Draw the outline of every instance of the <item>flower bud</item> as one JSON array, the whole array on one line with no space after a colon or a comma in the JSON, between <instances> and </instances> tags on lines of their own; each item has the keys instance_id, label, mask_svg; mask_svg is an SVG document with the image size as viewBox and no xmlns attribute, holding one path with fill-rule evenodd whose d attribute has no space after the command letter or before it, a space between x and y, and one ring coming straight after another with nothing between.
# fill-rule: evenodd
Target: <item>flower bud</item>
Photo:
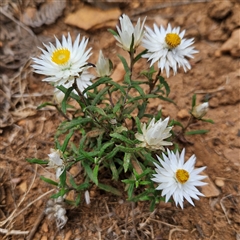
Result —
<instances>
[{"instance_id":1,"label":"flower bud","mask_svg":"<svg viewBox=\"0 0 240 240\"><path fill-rule=\"evenodd\" d=\"M96 70L99 77L101 77L110 76L112 72L112 64L110 60L111 59L106 59L103 54L101 50L100 49L99 56L96 66Z\"/></svg>"},{"instance_id":2,"label":"flower bud","mask_svg":"<svg viewBox=\"0 0 240 240\"><path fill-rule=\"evenodd\" d=\"M203 103L194 107L191 113L192 113L192 115L196 118L201 118L207 113L209 104L207 103L209 102L204 102L206 103Z\"/></svg>"}]
</instances>

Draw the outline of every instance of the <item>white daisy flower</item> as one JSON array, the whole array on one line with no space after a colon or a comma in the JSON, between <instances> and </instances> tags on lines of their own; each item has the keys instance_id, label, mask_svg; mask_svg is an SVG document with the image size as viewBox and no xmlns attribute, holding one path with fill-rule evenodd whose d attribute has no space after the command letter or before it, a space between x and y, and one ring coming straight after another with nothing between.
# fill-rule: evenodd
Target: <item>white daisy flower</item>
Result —
<instances>
[{"instance_id":1,"label":"white daisy flower","mask_svg":"<svg viewBox=\"0 0 240 240\"><path fill-rule=\"evenodd\" d=\"M96 66L96 70L98 77L102 77L109 76L111 75L112 71L111 61L110 60L105 58L102 52L102 50L101 51L100 49L99 56Z\"/></svg>"},{"instance_id":2,"label":"white daisy flower","mask_svg":"<svg viewBox=\"0 0 240 240\"><path fill-rule=\"evenodd\" d=\"M173 143L163 140L171 136L170 129L171 131L172 127L167 127L169 119L169 117L162 121L161 119L159 120L155 123L155 118L152 119L148 126L149 127L146 127L146 123L141 124L142 135L141 133L136 133L135 135L136 139L137 139L143 143L137 145L140 147L144 147L149 148L153 150L159 149L163 151L164 151L164 147L162 146L169 146Z\"/></svg>"},{"instance_id":3,"label":"white daisy flower","mask_svg":"<svg viewBox=\"0 0 240 240\"><path fill-rule=\"evenodd\" d=\"M201 118L207 113L209 104L207 103L209 102L204 102L206 103L203 103L194 107L191 113L192 113L192 115L196 118Z\"/></svg>"},{"instance_id":4,"label":"white daisy flower","mask_svg":"<svg viewBox=\"0 0 240 240\"><path fill-rule=\"evenodd\" d=\"M79 75L86 67L87 61L91 54L91 48L85 52L88 41L88 39L83 38L79 44L80 38L80 33L77 37L73 45L70 34L68 32L68 37L66 40L65 36L62 36L62 44L56 37L56 46L49 42L49 46L43 44L47 50L41 49L42 53L39 58L33 58L34 63L32 66L35 72L41 74L48 76L47 78L43 79L43 81L47 81L51 83L55 86L59 86L67 83L68 82L73 82L75 77L79 77Z\"/></svg>"},{"instance_id":5,"label":"white daisy flower","mask_svg":"<svg viewBox=\"0 0 240 240\"><path fill-rule=\"evenodd\" d=\"M130 52L130 48L132 41L132 34L134 37L133 49L136 49L140 44L142 40L144 34L144 30L143 27L146 20L146 16L144 19L141 26L140 19L141 18L139 18L135 27L133 25L130 19L127 15L123 14L119 19L120 23L120 27L116 26L117 30L119 35L114 35L115 39L120 43L116 44L128 52ZM121 26L121 30L120 28Z\"/></svg>"},{"instance_id":6,"label":"white daisy flower","mask_svg":"<svg viewBox=\"0 0 240 240\"><path fill-rule=\"evenodd\" d=\"M62 153L59 149L55 150L56 149L50 149L51 154L48 154L49 158L49 161L48 166L51 168L55 168L56 170L56 179L60 179L59 178L63 172L65 168L64 164L63 163L63 157Z\"/></svg>"},{"instance_id":7,"label":"white daisy flower","mask_svg":"<svg viewBox=\"0 0 240 240\"><path fill-rule=\"evenodd\" d=\"M191 39L187 39L183 38L185 33L185 30L180 33L180 27L174 28L173 29L169 23L166 31L161 25L160 29L155 23L154 26L154 30L153 30L146 26L146 31L144 39L142 41L142 45L149 51L141 57L148 58L148 61L151 61L151 66L156 62L158 62L158 68L160 68L162 72L165 68L167 77L169 77L171 67L175 76L177 72L177 67L183 67L185 73L189 69L191 69L191 66L186 57L193 58L193 54L198 53L198 51L191 46L194 42L193 38Z\"/></svg>"},{"instance_id":8,"label":"white daisy flower","mask_svg":"<svg viewBox=\"0 0 240 240\"><path fill-rule=\"evenodd\" d=\"M183 149L180 156L178 150L175 155L174 152L167 149L168 157L164 154L162 154L164 161L158 156L157 157L162 166L155 163L156 169L156 174L153 174L154 178L151 180L160 184L156 189L158 190L162 190L162 196L165 196L165 200L167 203L169 199L172 195L177 207L178 203L181 207L183 209L184 198L191 204L194 206L194 204L191 198L199 200L199 196L204 196L195 186L202 186L208 184L201 181L203 179L207 176L199 175L198 174L203 171L206 167L202 167L194 170L194 164L195 166L196 159L195 155L192 155L187 162L184 163L185 149Z\"/></svg>"}]
</instances>

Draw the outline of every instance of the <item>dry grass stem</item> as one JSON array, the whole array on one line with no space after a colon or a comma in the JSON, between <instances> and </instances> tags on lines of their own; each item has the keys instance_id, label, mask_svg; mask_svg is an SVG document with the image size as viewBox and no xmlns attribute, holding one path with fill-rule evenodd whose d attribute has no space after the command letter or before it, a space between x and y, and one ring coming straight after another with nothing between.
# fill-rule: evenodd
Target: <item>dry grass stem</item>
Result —
<instances>
[{"instance_id":1,"label":"dry grass stem","mask_svg":"<svg viewBox=\"0 0 240 240\"><path fill-rule=\"evenodd\" d=\"M181 227L177 225L173 225L162 221L150 218L150 221L153 221L167 226L175 228L177 227Z\"/></svg>"},{"instance_id":2,"label":"dry grass stem","mask_svg":"<svg viewBox=\"0 0 240 240\"><path fill-rule=\"evenodd\" d=\"M25 231L15 230L10 230L10 231L6 229L0 228L0 233L6 234L9 235L26 235L30 232L29 231Z\"/></svg>"},{"instance_id":3,"label":"dry grass stem","mask_svg":"<svg viewBox=\"0 0 240 240\"><path fill-rule=\"evenodd\" d=\"M177 231L184 232L188 232L188 230L187 229L183 229L175 228L171 230L170 231L168 240L172 240L172 234Z\"/></svg>"},{"instance_id":4,"label":"dry grass stem","mask_svg":"<svg viewBox=\"0 0 240 240\"><path fill-rule=\"evenodd\" d=\"M223 201L227 198L231 197L233 195L231 194L228 195L224 197L220 200L220 204L224 213L226 218L228 222L228 224L231 224L231 222L227 215L227 211L223 203Z\"/></svg>"},{"instance_id":5,"label":"dry grass stem","mask_svg":"<svg viewBox=\"0 0 240 240\"><path fill-rule=\"evenodd\" d=\"M30 185L28 189L25 193L21 199L19 203L15 209L10 215L7 219L1 222L0 221L0 226L2 226L6 224L8 222L9 222L8 225L9 225L14 218L18 215L19 215L19 213L14 216L14 215L23 202L26 196L29 192L32 187L36 177L37 169L38 165L36 165L35 169L35 173L32 180Z\"/></svg>"}]
</instances>

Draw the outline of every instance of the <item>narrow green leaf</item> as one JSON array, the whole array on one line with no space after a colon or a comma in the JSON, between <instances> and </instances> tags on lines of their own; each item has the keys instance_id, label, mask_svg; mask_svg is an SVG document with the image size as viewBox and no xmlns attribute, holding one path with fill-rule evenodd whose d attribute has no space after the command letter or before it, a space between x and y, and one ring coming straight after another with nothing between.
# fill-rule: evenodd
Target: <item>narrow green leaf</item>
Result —
<instances>
[{"instance_id":1,"label":"narrow green leaf","mask_svg":"<svg viewBox=\"0 0 240 240\"><path fill-rule=\"evenodd\" d=\"M119 36L118 35L114 30L110 29L107 30L113 35L115 36Z\"/></svg>"},{"instance_id":2,"label":"narrow green leaf","mask_svg":"<svg viewBox=\"0 0 240 240\"><path fill-rule=\"evenodd\" d=\"M150 211L153 212L155 208L156 202L155 201L155 197L150 203Z\"/></svg>"},{"instance_id":3,"label":"narrow green leaf","mask_svg":"<svg viewBox=\"0 0 240 240\"><path fill-rule=\"evenodd\" d=\"M127 103L128 104L132 102L134 102L140 100L152 98L160 98L160 96L153 94L147 94L144 96L138 96L130 99Z\"/></svg>"},{"instance_id":4,"label":"narrow green leaf","mask_svg":"<svg viewBox=\"0 0 240 240\"><path fill-rule=\"evenodd\" d=\"M179 126L183 128L185 127L181 124L182 123L176 120L172 119L169 124L169 126Z\"/></svg>"},{"instance_id":5,"label":"narrow green leaf","mask_svg":"<svg viewBox=\"0 0 240 240\"><path fill-rule=\"evenodd\" d=\"M139 117L135 117L135 121L137 126L137 129L139 133L142 133L141 127L141 123L139 119Z\"/></svg>"},{"instance_id":6,"label":"narrow green leaf","mask_svg":"<svg viewBox=\"0 0 240 240\"><path fill-rule=\"evenodd\" d=\"M119 150L116 146L114 149L113 147L113 150L109 153L105 155L104 159L106 160L111 159L118 153Z\"/></svg>"},{"instance_id":7,"label":"narrow green leaf","mask_svg":"<svg viewBox=\"0 0 240 240\"><path fill-rule=\"evenodd\" d=\"M92 102L92 106L93 104L94 106L99 103L101 99L108 90L109 90L110 86L106 86L108 87L103 88L96 96Z\"/></svg>"},{"instance_id":8,"label":"narrow green leaf","mask_svg":"<svg viewBox=\"0 0 240 240\"><path fill-rule=\"evenodd\" d=\"M113 110L113 112L114 114L118 112L120 109L122 105L122 103L121 102L117 102L114 107Z\"/></svg>"},{"instance_id":9,"label":"narrow green leaf","mask_svg":"<svg viewBox=\"0 0 240 240\"><path fill-rule=\"evenodd\" d=\"M93 170L93 180L96 185L98 185L98 175L99 165L95 165L94 169Z\"/></svg>"},{"instance_id":10,"label":"narrow green leaf","mask_svg":"<svg viewBox=\"0 0 240 240\"><path fill-rule=\"evenodd\" d=\"M196 104L196 95L195 93L192 97L192 111L195 106Z\"/></svg>"},{"instance_id":11,"label":"narrow green leaf","mask_svg":"<svg viewBox=\"0 0 240 240\"><path fill-rule=\"evenodd\" d=\"M111 186L101 183L99 183L98 186L99 188L107 192L109 192L113 193L113 194L118 196L122 196L122 193L117 189Z\"/></svg>"},{"instance_id":12,"label":"narrow green leaf","mask_svg":"<svg viewBox=\"0 0 240 240\"><path fill-rule=\"evenodd\" d=\"M74 206L79 206L81 199L81 194L79 193L76 198L74 202L75 203Z\"/></svg>"},{"instance_id":13,"label":"narrow green leaf","mask_svg":"<svg viewBox=\"0 0 240 240\"><path fill-rule=\"evenodd\" d=\"M130 199L130 200L135 202L138 201L142 201L143 198L144 200L144 198L149 196L150 193L151 195L154 191L154 189L148 189L138 195Z\"/></svg>"},{"instance_id":14,"label":"narrow green leaf","mask_svg":"<svg viewBox=\"0 0 240 240\"><path fill-rule=\"evenodd\" d=\"M131 86L131 88L133 88L138 91L141 96L145 96L145 94L142 88L137 84L135 84L135 81Z\"/></svg>"},{"instance_id":15,"label":"narrow green leaf","mask_svg":"<svg viewBox=\"0 0 240 240\"><path fill-rule=\"evenodd\" d=\"M78 186L77 185L74 180L73 176L71 174L70 179L71 180L69 180L72 187L76 189L77 189Z\"/></svg>"},{"instance_id":16,"label":"narrow green leaf","mask_svg":"<svg viewBox=\"0 0 240 240\"><path fill-rule=\"evenodd\" d=\"M60 184L59 184L61 188L65 188L66 184L66 169L64 169L64 170L60 176L59 175Z\"/></svg>"},{"instance_id":17,"label":"narrow green leaf","mask_svg":"<svg viewBox=\"0 0 240 240\"><path fill-rule=\"evenodd\" d=\"M123 56L119 55L118 56L120 59L123 65L126 72L126 73L130 73L130 69L125 58Z\"/></svg>"},{"instance_id":18,"label":"narrow green leaf","mask_svg":"<svg viewBox=\"0 0 240 240\"><path fill-rule=\"evenodd\" d=\"M89 188L89 183L87 182L85 182L81 184L75 189L78 191L85 190Z\"/></svg>"},{"instance_id":19,"label":"narrow green leaf","mask_svg":"<svg viewBox=\"0 0 240 240\"><path fill-rule=\"evenodd\" d=\"M70 191L67 189L61 188L59 192L51 196L51 198L54 198L55 199L61 196L62 197Z\"/></svg>"},{"instance_id":20,"label":"narrow green leaf","mask_svg":"<svg viewBox=\"0 0 240 240\"><path fill-rule=\"evenodd\" d=\"M74 133L74 132L73 128L71 131L70 129L70 132L66 135L63 145L62 145L60 150L64 153L66 149L70 139Z\"/></svg>"},{"instance_id":21,"label":"narrow green leaf","mask_svg":"<svg viewBox=\"0 0 240 240\"><path fill-rule=\"evenodd\" d=\"M66 114L67 101L73 89L73 87L69 87L71 88L68 88L65 94L64 99L63 99L61 104L61 108L64 114L65 113Z\"/></svg>"},{"instance_id":22,"label":"narrow green leaf","mask_svg":"<svg viewBox=\"0 0 240 240\"><path fill-rule=\"evenodd\" d=\"M36 158L32 158L32 159L27 158L26 161L30 162L28 163L37 164L48 164L49 161L47 160L41 160Z\"/></svg>"},{"instance_id":23,"label":"narrow green leaf","mask_svg":"<svg viewBox=\"0 0 240 240\"><path fill-rule=\"evenodd\" d=\"M84 118L78 117L80 118L74 118L69 122L64 122L59 126L59 130L64 131L64 132L70 129L72 129L77 126L86 125L88 123L92 122L92 119L90 118Z\"/></svg>"},{"instance_id":24,"label":"narrow green leaf","mask_svg":"<svg viewBox=\"0 0 240 240\"><path fill-rule=\"evenodd\" d=\"M193 135L200 134L204 134L210 131L208 130L195 130L193 131L189 131L184 134L189 135Z\"/></svg>"},{"instance_id":25,"label":"narrow green leaf","mask_svg":"<svg viewBox=\"0 0 240 240\"><path fill-rule=\"evenodd\" d=\"M79 154L83 156L91 162L94 163L94 159L96 153L97 154L96 152L95 154L92 152L87 152L82 149L79 149ZM78 157L77 159L79 159Z\"/></svg>"},{"instance_id":26,"label":"narrow green leaf","mask_svg":"<svg viewBox=\"0 0 240 240\"><path fill-rule=\"evenodd\" d=\"M111 137L115 139L117 139L128 144L133 145L133 141L126 137L118 133L114 133L110 134Z\"/></svg>"},{"instance_id":27,"label":"narrow green leaf","mask_svg":"<svg viewBox=\"0 0 240 240\"><path fill-rule=\"evenodd\" d=\"M49 102L44 102L46 103L43 103L37 107L37 111L38 110L47 106L56 106L54 104Z\"/></svg>"},{"instance_id":28,"label":"narrow green leaf","mask_svg":"<svg viewBox=\"0 0 240 240\"><path fill-rule=\"evenodd\" d=\"M127 72L124 77L124 83L128 84L126 85L131 85L131 81L130 72Z\"/></svg>"},{"instance_id":29,"label":"narrow green leaf","mask_svg":"<svg viewBox=\"0 0 240 240\"><path fill-rule=\"evenodd\" d=\"M124 108L122 114L125 115L129 115L131 119L131 114L137 107L139 103L137 101L133 103L130 104L133 104L129 106Z\"/></svg>"},{"instance_id":30,"label":"narrow green leaf","mask_svg":"<svg viewBox=\"0 0 240 240\"><path fill-rule=\"evenodd\" d=\"M172 103L176 105L176 103L171 99L167 97L163 97L162 95L161 95L157 97L165 101Z\"/></svg>"},{"instance_id":31,"label":"narrow green leaf","mask_svg":"<svg viewBox=\"0 0 240 240\"><path fill-rule=\"evenodd\" d=\"M80 97L76 94L72 92L71 91L70 97L77 101L79 104L80 102ZM62 85L60 86L55 87L60 90L64 93L66 94L68 90L68 89L64 87Z\"/></svg>"},{"instance_id":32,"label":"narrow green leaf","mask_svg":"<svg viewBox=\"0 0 240 240\"><path fill-rule=\"evenodd\" d=\"M132 197L134 189L135 184L129 184L128 187L127 191L128 195L128 199L129 201Z\"/></svg>"},{"instance_id":33,"label":"narrow green leaf","mask_svg":"<svg viewBox=\"0 0 240 240\"><path fill-rule=\"evenodd\" d=\"M104 143L101 147L99 153L100 154L97 156L101 157L105 152L106 154L106 149L115 144L113 143L115 142L106 142L108 143Z\"/></svg>"},{"instance_id":34,"label":"narrow green leaf","mask_svg":"<svg viewBox=\"0 0 240 240\"><path fill-rule=\"evenodd\" d=\"M140 181L140 183L138 184L143 185L148 185L152 183L149 181Z\"/></svg>"},{"instance_id":35,"label":"narrow green leaf","mask_svg":"<svg viewBox=\"0 0 240 240\"><path fill-rule=\"evenodd\" d=\"M103 109L99 108L95 106L89 105L91 106L88 106L82 111L86 112L84 111L89 110L93 112L96 112L103 116L107 116Z\"/></svg>"},{"instance_id":36,"label":"narrow green leaf","mask_svg":"<svg viewBox=\"0 0 240 240\"><path fill-rule=\"evenodd\" d=\"M131 153L125 153L124 156L123 162L124 172L126 173L128 170L130 162L131 157Z\"/></svg>"},{"instance_id":37,"label":"narrow green leaf","mask_svg":"<svg viewBox=\"0 0 240 240\"><path fill-rule=\"evenodd\" d=\"M113 87L114 85L116 90L113 91L116 91L118 90L121 91L121 94L122 92L124 96L126 94L125 90L121 85L116 82L112 81L110 81L109 84L113 85ZM111 92L113 92L112 90Z\"/></svg>"},{"instance_id":38,"label":"narrow green leaf","mask_svg":"<svg viewBox=\"0 0 240 240\"><path fill-rule=\"evenodd\" d=\"M40 179L47 183L51 184L52 185L57 186L60 184L48 178L43 177L45 176L40 176Z\"/></svg>"},{"instance_id":39,"label":"narrow green leaf","mask_svg":"<svg viewBox=\"0 0 240 240\"><path fill-rule=\"evenodd\" d=\"M166 95L168 96L170 92L170 88L167 82L168 81L164 81L166 80L161 76L158 77L160 81L160 84L164 84L163 85L166 91Z\"/></svg>"},{"instance_id":40,"label":"narrow green leaf","mask_svg":"<svg viewBox=\"0 0 240 240\"><path fill-rule=\"evenodd\" d=\"M138 115L139 120L140 119L143 117L146 110L147 105L147 101L143 101L143 103L142 104L138 106L138 112L139 110L137 117Z\"/></svg>"},{"instance_id":41,"label":"narrow green leaf","mask_svg":"<svg viewBox=\"0 0 240 240\"><path fill-rule=\"evenodd\" d=\"M93 183L95 179L94 180L93 172L91 168L88 164L89 163L87 163L84 161L80 162L82 163L82 167L83 166L85 171L87 175L91 180Z\"/></svg>"},{"instance_id":42,"label":"narrow green leaf","mask_svg":"<svg viewBox=\"0 0 240 240\"><path fill-rule=\"evenodd\" d=\"M200 120L206 122L210 122L208 123L214 124L214 121L211 119L205 119L201 118Z\"/></svg>"},{"instance_id":43,"label":"narrow green leaf","mask_svg":"<svg viewBox=\"0 0 240 240\"><path fill-rule=\"evenodd\" d=\"M112 80L111 78L107 77L103 77L99 79L91 85L84 89L83 94L92 89L96 89L99 85L107 83Z\"/></svg>"},{"instance_id":44,"label":"narrow green leaf","mask_svg":"<svg viewBox=\"0 0 240 240\"><path fill-rule=\"evenodd\" d=\"M123 152L128 153L134 153L142 149L143 148L137 147L133 148L121 146L122 145L117 145L117 149Z\"/></svg>"},{"instance_id":45,"label":"narrow green leaf","mask_svg":"<svg viewBox=\"0 0 240 240\"><path fill-rule=\"evenodd\" d=\"M144 50L135 57L133 61L134 64L140 59L142 58L142 55L146 54L148 50L146 49Z\"/></svg>"},{"instance_id":46,"label":"narrow green leaf","mask_svg":"<svg viewBox=\"0 0 240 240\"><path fill-rule=\"evenodd\" d=\"M117 181L119 177L117 169L115 164L113 160L111 159L107 160L109 161L109 166L112 172L112 176L114 176L112 178Z\"/></svg>"},{"instance_id":47,"label":"narrow green leaf","mask_svg":"<svg viewBox=\"0 0 240 240\"><path fill-rule=\"evenodd\" d=\"M132 34L132 38L130 48L130 52L133 53L134 51L133 47L134 45L134 34Z\"/></svg>"},{"instance_id":48,"label":"narrow green leaf","mask_svg":"<svg viewBox=\"0 0 240 240\"><path fill-rule=\"evenodd\" d=\"M122 183L129 184L135 184L135 180L129 179L125 179L120 181L124 182Z\"/></svg>"}]
</instances>

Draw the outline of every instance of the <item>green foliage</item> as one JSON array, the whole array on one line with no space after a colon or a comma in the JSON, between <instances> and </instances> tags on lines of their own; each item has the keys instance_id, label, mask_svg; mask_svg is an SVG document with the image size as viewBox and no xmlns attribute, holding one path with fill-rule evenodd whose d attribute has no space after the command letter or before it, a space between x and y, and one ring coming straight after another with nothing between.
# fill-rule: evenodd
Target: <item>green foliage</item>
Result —
<instances>
[{"instance_id":1,"label":"green foliage","mask_svg":"<svg viewBox=\"0 0 240 240\"><path fill-rule=\"evenodd\" d=\"M109 77L101 77L96 80L81 93L77 88L76 84L67 89L62 86L56 87L64 93L64 98L60 105L47 102L40 105L38 109L48 106L55 106L58 111L67 119L59 125L55 135L55 148L61 151L64 168L57 182L42 176L40 178L47 183L57 187L58 192L51 197L55 198L66 195L69 191L73 190L77 193L74 201L69 201L68 204L78 205L81 201L81 194L95 185L100 189L118 196L122 196L124 188L130 201L149 201L151 211L157 203L164 200L151 179L154 172L154 163L159 163L156 159L156 154L160 155L161 151L152 151L152 149L141 147L140 141L136 139L136 133L143 134L142 123L149 123L154 117L157 122L162 116L162 112L154 109L149 110L149 103L155 99L159 99L167 103L177 104L169 97L170 91L170 87L167 81L160 74L160 70L156 71L153 66L148 69L141 72L135 80L133 77L134 66L148 50L145 50L135 56L134 41L134 35L132 35L132 40L129 53L130 59L128 60L122 56L118 55L125 71L124 80L120 83ZM176 135L172 129L172 136L168 141L176 141L173 144L178 147L177 141L173 138L178 136L200 134L208 133L208 130L202 130L186 131L192 122L190 121L186 127L181 121L171 120L169 126L181 128L181 132ZM82 170L80 182L68 171L76 164L81 165ZM32 159L27 159L28 162L38 164L48 164L49 161L34 158ZM68 105L69 100L75 100L79 107ZM196 103L196 95L194 94L192 98L192 110ZM213 123L212 119L197 119L206 122ZM115 36L118 36L114 30L108 30ZM75 111L68 112L69 108Z\"/></svg>"}]
</instances>

